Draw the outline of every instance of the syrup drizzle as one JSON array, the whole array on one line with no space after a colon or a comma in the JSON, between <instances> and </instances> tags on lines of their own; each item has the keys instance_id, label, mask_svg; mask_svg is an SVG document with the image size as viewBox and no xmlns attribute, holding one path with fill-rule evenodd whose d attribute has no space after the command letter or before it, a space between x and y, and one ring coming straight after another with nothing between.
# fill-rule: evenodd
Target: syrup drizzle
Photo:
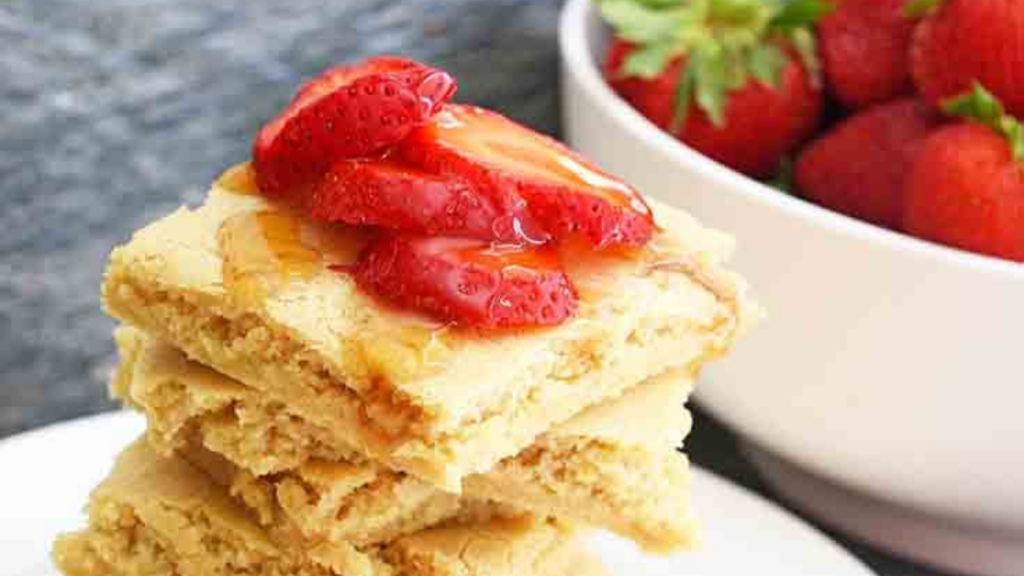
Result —
<instances>
[{"instance_id":1,"label":"syrup drizzle","mask_svg":"<svg viewBox=\"0 0 1024 576\"><path fill-rule=\"evenodd\" d=\"M723 303L732 306L738 302L739 295L732 282L713 269L701 265L677 239L660 231L643 248L634 248L596 252L574 244L568 244L560 247L560 259L563 267L578 292L581 302L594 304L609 296L626 277L644 277L659 272L685 275L692 281L707 290Z\"/></svg>"},{"instance_id":2,"label":"syrup drizzle","mask_svg":"<svg viewBox=\"0 0 1024 576\"><path fill-rule=\"evenodd\" d=\"M367 233L354 227L339 225L318 225L309 223L291 212L280 210L263 210L234 215L221 224L217 234L218 246L223 260L222 269L223 283L228 293L250 305L260 305L265 298L279 292L288 282L309 281L329 266L348 266L354 263L368 237Z\"/></svg>"},{"instance_id":3,"label":"syrup drizzle","mask_svg":"<svg viewBox=\"0 0 1024 576\"><path fill-rule=\"evenodd\" d=\"M317 272L320 262L320 254L302 241L298 222L283 214L271 211L262 211L239 214L231 217L222 224L217 235L218 245L223 259L222 270L223 284L231 296L247 304L258 305L267 297L277 292L291 279L308 280Z\"/></svg>"},{"instance_id":4,"label":"syrup drizzle","mask_svg":"<svg viewBox=\"0 0 1024 576\"><path fill-rule=\"evenodd\" d=\"M598 191L607 198L622 205L626 205L640 214L650 215L650 208L645 204L637 191L617 179L608 176L588 167L569 155L559 155L556 161L563 169L592 189Z\"/></svg>"},{"instance_id":5,"label":"syrup drizzle","mask_svg":"<svg viewBox=\"0 0 1024 576\"><path fill-rule=\"evenodd\" d=\"M738 296L734 287L723 279L700 266L691 258L684 256L679 256L674 258L648 262L644 268L644 274L651 274L659 271L683 274L715 296L720 301L731 306L737 302Z\"/></svg>"},{"instance_id":6,"label":"syrup drizzle","mask_svg":"<svg viewBox=\"0 0 1024 576\"><path fill-rule=\"evenodd\" d=\"M371 236L365 229L343 225L312 223L287 209L274 209L235 215L224 222L217 233L218 244L223 257L223 283L231 296L256 306L291 282L310 280L326 268L336 272L348 271ZM586 247L569 244L559 247L558 257L583 302L595 303L608 296L624 272L645 275L660 271L685 274L724 300L736 300L731 285L706 274L684 250L659 232L643 249L595 252ZM458 332L451 324L432 323L423 316L401 313L402 318L396 323L392 314L388 322L373 321L367 328L367 337L358 351L372 371L388 378L404 379L424 376L441 371L451 357L451 337ZM251 163L244 162L227 169L217 180L214 186L229 193L243 195L260 195ZM636 194L633 190L564 156L557 161L561 168L591 186L613 190L622 198ZM456 129L463 125L458 118L444 110L437 118L445 128ZM542 244L545 239L531 238L524 230L515 235L529 244ZM491 246L496 256L507 251L499 242ZM640 200L632 208L642 212L648 209Z\"/></svg>"},{"instance_id":7,"label":"syrup drizzle","mask_svg":"<svg viewBox=\"0 0 1024 576\"><path fill-rule=\"evenodd\" d=\"M371 235L365 228L344 225L312 223L287 210L262 210L234 215L223 222L217 233L218 246L222 257L222 282L230 297L244 308L261 308L269 298L295 282L309 282L325 270L347 269L354 264ZM356 352L373 376L392 381L409 380L442 372L451 357L451 325L434 322L420 316L397 311L385 316L371 315L367 324L362 328Z\"/></svg>"},{"instance_id":8,"label":"syrup drizzle","mask_svg":"<svg viewBox=\"0 0 1024 576\"><path fill-rule=\"evenodd\" d=\"M448 365L453 355L453 324L433 323L421 317L399 313L399 321L390 315L388 321L372 320L359 342L358 352L363 362L374 376L395 382L408 381L441 373Z\"/></svg>"},{"instance_id":9,"label":"syrup drizzle","mask_svg":"<svg viewBox=\"0 0 1024 576\"><path fill-rule=\"evenodd\" d=\"M737 306L739 295L734 285L713 269L699 264L677 240L664 234L658 234L640 251L641 275L649 275L656 272L666 272L684 274L694 282L706 289L720 301L734 307Z\"/></svg>"},{"instance_id":10,"label":"syrup drizzle","mask_svg":"<svg viewBox=\"0 0 1024 576\"><path fill-rule=\"evenodd\" d=\"M435 116L432 125L438 140L449 147L490 164L497 164L497 168L531 176L545 181L567 186L601 197L615 205L629 208L640 214L650 216L650 210L634 188L611 176L558 143L504 118L471 106L451 105Z\"/></svg>"},{"instance_id":11,"label":"syrup drizzle","mask_svg":"<svg viewBox=\"0 0 1024 576\"><path fill-rule=\"evenodd\" d=\"M605 253L596 253L592 251L569 248L563 248L560 252L560 259L564 270L575 288L581 303L595 303L605 298L612 292L621 279L622 266L626 266L631 262L627 256L609 252Z\"/></svg>"}]
</instances>

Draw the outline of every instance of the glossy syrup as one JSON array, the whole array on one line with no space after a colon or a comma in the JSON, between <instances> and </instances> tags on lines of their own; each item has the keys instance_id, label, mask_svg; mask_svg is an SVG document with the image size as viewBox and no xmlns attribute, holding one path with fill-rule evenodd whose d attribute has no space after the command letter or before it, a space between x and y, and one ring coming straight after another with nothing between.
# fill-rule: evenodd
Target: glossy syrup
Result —
<instances>
[{"instance_id":1,"label":"glossy syrup","mask_svg":"<svg viewBox=\"0 0 1024 576\"><path fill-rule=\"evenodd\" d=\"M309 281L328 267L336 273L352 266L371 235L362 228L336 224L315 224L286 208L236 214L222 224L218 233L218 243L223 259L223 282L229 293L249 306L260 306L264 300L291 283ZM597 303L617 290L624 276L649 274L658 271L685 273L692 277L699 274L699 269L680 247L670 244L665 234L657 234L645 248L597 251L581 243L567 242L559 246L555 261L547 261L553 252L544 249L523 251L526 267L520 266L517 256L523 247L510 247L497 243L475 256L486 259L492 257L505 261L507 273L522 274L534 267L552 269L561 263L583 303ZM389 379L405 380L440 372L451 358L453 339L466 331L450 324L434 322L418 313L392 309L386 314L373 316L361 335L358 353L374 373ZM258 194L251 165L244 163L227 170L217 181L217 187L232 193L247 195ZM701 284L710 284L710 280L701 278ZM465 241L476 246L480 241ZM548 255L535 262L538 255Z\"/></svg>"},{"instance_id":2,"label":"glossy syrup","mask_svg":"<svg viewBox=\"0 0 1024 576\"><path fill-rule=\"evenodd\" d=\"M595 251L589 246L578 241L564 242L559 248L559 256L561 265L575 288L582 304L593 304L599 302L618 290L625 277L635 274L642 262L643 250L624 248Z\"/></svg>"},{"instance_id":3,"label":"glossy syrup","mask_svg":"<svg viewBox=\"0 0 1024 576\"><path fill-rule=\"evenodd\" d=\"M476 108L454 106L437 115L433 125L439 140L464 153L490 162L499 157L503 168L510 169L517 173L534 176L548 181L586 191L619 206L627 207L641 214L650 216L650 211L636 190L606 173L563 146L501 117Z\"/></svg>"},{"instance_id":4,"label":"glossy syrup","mask_svg":"<svg viewBox=\"0 0 1024 576\"><path fill-rule=\"evenodd\" d=\"M595 251L587 247L568 243L560 248L560 259L563 267L576 288L582 303L594 304L620 290L623 280L630 277L645 277L658 272L684 275L713 293L723 301L729 301L736 297L731 285L698 261L674 236L663 233L659 230L647 245L640 248L618 249Z\"/></svg>"},{"instance_id":5,"label":"glossy syrup","mask_svg":"<svg viewBox=\"0 0 1024 576\"><path fill-rule=\"evenodd\" d=\"M221 225L217 236L219 249L222 257L222 273L224 287L232 297L245 304L258 305L267 297L277 292L289 281L294 279L307 280L318 271L320 263L320 253L302 241L299 223L283 214L271 211L261 211L240 214L230 217Z\"/></svg>"},{"instance_id":6,"label":"glossy syrup","mask_svg":"<svg viewBox=\"0 0 1024 576\"><path fill-rule=\"evenodd\" d=\"M682 274L687 276L694 282L700 285L713 294L721 301L734 304L738 296L731 282L725 281L718 272L711 268L701 265L696 258L685 250L678 240L663 234L657 234L648 245L642 249L639 261L641 265L639 269L641 274L648 275L657 272L665 272Z\"/></svg>"},{"instance_id":7,"label":"glossy syrup","mask_svg":"<svg viewBox=\"0 0 1024 576\"><path fill-rule=\"evenodd\" d=\"M328 267L353 265L367 238L367 234L353 227L340 225L322 226L306 222L296 214L283 210L263 210L238 214L229 218L221 225L217 235L218 245L223 260L222 271L224 287L233 297L251 305L259 305L266 298L276 293L289 283L308 281Z\"/></svg>"},{"instance_id":8,"label":"glossy syrup","mask_svg":"<svg viewBox=\"0 0 1024 576\"><path fill-rule=\"evenodd\" d=\"M358 351L364 363L374 377L393 382L409 381L441 373L448 365L454 353L453 344L454 327L449 324L433 322L417 314L399 312L385 316L376 316L360 335Z\"/></svg>"},{"instance_id":9,"label":"glossy syrup","mask_svg":"<svg viewBox=\"0 0 1024 576\"><path fill-rule=\"evenodd\" d=\"M217 238L222 260L223 284L232 298L245 308L261 308L267 298L298 282L309 282L322 273L341 274L336 270L350 268L371 236L365 229L351 226L315 224L288 210L263 210L238 214L227 219L220 227ZM443 370L451 356L450 338L451 326L433 321L415 314L391 310L388 314L370 314L365 325L358 331L355 353L360 356L372 377L390 381L409 380L437 373Z\"/></svg>"},{"instance_id":10,"label":"glossy syrup","mask_svg":"<svg viewBox=\"0 0 1024 576\"><path fill-rule=\"evenodd\" d=\"M256 180L254 171L250 162L242 162L224 171L218 178L215 183L215 187L234 194L243 195L258 195L260 192Z\"/></svg>"},{"instance_id":11,"label":"glossy syrup","mask_svg":"<svg viewBox=\"0 0 1024 576\"><path fill-rule=\"evenodd\" d=\"M362 391L363 403L360 413L364 426L375 433L381 442L391 443L412 432L421 433L425 415L421 407L411 402L400 390L400 383L437 376L448 368L455 353L452 325L433 322L418 314L393 311L385 315L372 315L368 324L359 331L353 350L367 371L367 387Z\"/></svg>"}]
</instances>

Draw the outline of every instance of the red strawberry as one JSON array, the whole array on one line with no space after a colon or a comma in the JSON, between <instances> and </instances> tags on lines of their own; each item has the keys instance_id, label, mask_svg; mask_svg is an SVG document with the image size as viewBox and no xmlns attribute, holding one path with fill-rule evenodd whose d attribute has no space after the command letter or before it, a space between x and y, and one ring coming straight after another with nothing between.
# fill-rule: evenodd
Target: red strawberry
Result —
<instances>
[{"instance_id":1,"label":"red strawberry","mask_svg":"<svg viewBox=\"0 0 1024 576\"><path fill-rule=\"evenodd\" d=\"M472 106L449 104L430 122L414 130L398 147L405 160L435 174L463 178L507 214L520 214L521 208L518 204L522 198L538 225L556 238L583 237L598 249L616 245L642 246L650 237L653 230L652 214L637 192L621 181L605 173L585 159L561 144L493 112ZM520 236L542 240L537 231L516 229ZM521 229L523 223L517 219L513 224Z\"/></svg>"},{"instance_id":2,"label":"red strawberry","mask_svg":"<svg viewBox=\"0 0 1024 576\"><path fill-rule=\"evenodd\" d=\"M888 101L900 95L913 92L909 71L909 53L910 40L916 21L905 13L904 7L910 0L842 0L835 11L822 19L819 24L819 43L826 83L833 95L848 108L862 108L871 104Z\"/></svg>"},{"instance_id":3,"label":"red strawberry","mask_svg":"<svg viewBox=\"0 0 1024 576\"><path fill-rule=\"evenodd\" d=\"M973 81L978 81L1002 101L1011 114L1024 116L1024 3L1019 0L918 0L915 8L927 8L937 4L942 5L918 25L914 33L911 54L911 68L914 81L921 94L938 107L943 99L969 91Z\"/></svg>"},{"instance_id":4,"label":"red strawberry","mask_svg":"<svg viewBox=\"0 0 1024 576\"><path fill-rule=\"evenodd\" d=\"M499 245L480 240L384 233L364 250L353 271L354 277L361 288L399 307L425 312L445 321L483 328L502 328L559 324L572 315L578 304L578 297L568 278L560 269L557 253L553 247L525 247L510 245Z\"/></svg>"},{"instance_id":5,"label":"red strawberry","mask_svg":"<svg viewBox=\"0 0 1024 576\"><path fill-rule=\"evenodd\" d=\"M314 218L358 225L371 225L431 235L468 236L482 239L513 238L511 233L501 234L502 227L510 229L511 216L507 216L486 196L481 194L461 178L431 174L400 160L387 159L343 160L335 163L324 178L314 186L309 208Z\"/></svg>"},{"instance_id":6,"label":"red strawberry","mask_svg":"<svg viewBox=\"0 0 1024 576\"><path fill-rule=\"evenodd\" d=\"M611 86L649 120L700 152L749 176L761 178L775 173L783 156L813 132L821 115L823 99L816 73L817 62L811 26L827 9L817 0L795 0L785 3L771 3L758 0L711 0L689 3L652 3L641 0L621 0L599 4L605 17L616 30L617 38L608 54L604 72Z\"/></svg>"},{"instance_id":7,"label":"red strawberry","mask_svg":"<svg viewBox=\"0 0 1024 576\"><path fill-rule=\"evenodd\" d=\"M280 194L309 184L321 176L335 159L368 156L398 142L416 126L426 121L455 91L455 82L447 73L409 60L393 57L378 57L351 67L337 67L306 84L282 113L262 128L254 144L253 162L260 190L268 194Z\"/></svg>"},{"instance_id":8,"label":"red strawberry","mask_svg":"<svg viewBox=\"0 0 1024 576\"><path fill-rule=\"evenodd\" d=\"M908 184L904 225L908 232L922 238L976 252L1024 262L1024 126L1006 113L991 94L977 85L972 94L949 101L945 107L949 112L976 120L962 122L940 129L927 140L920 151Z\"/></svg>"},{"instance_id":9,"label":"red strawberry","mask_svg":"<svg viewBox=\"0 0 1024 576\"><path fill-rule=\"evenodd\" d=\"M421 70L424 66L420 63L406 58L394 56L377 56L359 65L340 65L332 67L318 76L307 81L301 85L292 100L292 104L302 105L307 102L315 100L332 92L340 86L344 86L361 77L370 73L397 73ZM369 65L373 66L373 71L365 70L364 65Z\"/></svg>"},{"instance_id":10,"label":"red strawberry","mask_svg":"<svg viewBox=\"0 0 1024 576\"><path fill-rule=\"evenodd\" d=\"M926 138L934 131L941 119L928 105L914 98L906 98L871 107L845 120L830 132L808 146L800 155L796 165L795 180L798 189L808 198L818 204L856 218L894 229L900 228L903 211L905 185L917 154Z\"/></svg>"}]
</instances>

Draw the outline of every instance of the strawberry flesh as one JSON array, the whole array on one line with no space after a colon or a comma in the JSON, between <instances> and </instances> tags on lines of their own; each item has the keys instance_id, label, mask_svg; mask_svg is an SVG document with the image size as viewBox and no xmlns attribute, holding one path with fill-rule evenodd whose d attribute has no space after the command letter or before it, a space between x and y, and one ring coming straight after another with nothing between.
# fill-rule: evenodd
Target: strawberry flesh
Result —
<instances>
[{"instance_id":1,"label":"strawberry flesh","mask_svg":"<svg viewBox=\"0 0 1024 576\"><path fill-rule=\"evenodd\" d=\"M397 73L420 70L424 65L412 60L393 56L381 56L372 59L363 65L338 65L309 80L302 85L296 93L291 104L300 108L338 89L351 83L361 77L377 73Z\"/></svg>"},{"instance_id":2,"label":"strawberry flesh","mask_svg":"<svg viewBox=\"0 0 1024 576\"><path fill-rule=\"evenodd\" d=\"M394 57L382 57L369 60L357 66L335 68L306 84L299 92L284 112L261 129L254 144L254 166L261 191L270 195L283 195L316 181L338 159L363 157L377 153L398 142L417 126L428 120L455 91L456 83L447 73L412 61Z\"/></svg>"},{"instance_id":3,"label":"strawberry flesh","mask_svg":"<svg viewBox=\"0 0 1024 576\"><path fill-rule=\"evenodd\" d=\"M571 317L578 305L578 296L560 265L556 249L549 246L504 245L474 239L424 236L398 233L382 233L363 252L352 272L357 283L362 289L398 307L427 313L441 320L474 327L491 328L556 325Z\"/></svg>"},{"instance_id":4,"label":"strawberry flesh","mask_svg":"<svg viewBox=\"0 0 1024 576\"><path fill-rule=\"evenodd\" d=\"M490 240L499 236L498 227L503 220L503 212L487 197L480 194L462 178L431 174L417 167L393 158L364 160L342 160L335 163L324 178L313 187L309 209L313 218L329 221L338 221L356 225L369 225L423 234L459 236Z\"/></svg>"},{"instance_id":5,"label":"strawberry flesh","mask_svg":"<svg viewBox=\"0 0 1024 576\"><path fill-rule=\"evenodd\" d=\"M579 236L585 238L598 250L615 245L637 246L646 243L653 231L653 218L650 210L636 191L619 180L609 175L553 139L543 136L496 113L472 106L448 104L429 122L412 131L399 145L399 152L405 160L432 173L461 176L508 213L521 200L525 201L537 223L556 239Z\"/></svg>"}]
</instances>

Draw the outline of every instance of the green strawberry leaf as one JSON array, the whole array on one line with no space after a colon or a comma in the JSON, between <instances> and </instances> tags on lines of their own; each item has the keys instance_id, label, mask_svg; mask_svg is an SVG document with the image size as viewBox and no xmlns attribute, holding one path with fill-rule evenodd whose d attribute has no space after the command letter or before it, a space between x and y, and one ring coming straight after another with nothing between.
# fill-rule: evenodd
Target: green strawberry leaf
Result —
<instances>
[{"instance_id":1,"label":"green strawberry leaf","mask_svg":"<svg viewBox=\"0 0 1024 576\"><path fill-rule=\"evenodd\" d=\"M1024 159L1024 127L1019 120L1008 114L999 99L986 89L982 84L975 82L971 91L961 95L947 99L942 102L942 109L948 115L961 118L971 119L987 126L999 134L1006 140L1010 147L1013 159L1019 161Z\"/></svg>"},{"instance_id":2,"label":"green strawberry leaf","mask_svg":"<svg viewBox=\"0 0 1024 576\"><path fill-rule=\"evenodd\" d=\"M815 25L821 18L835 10L836 6L832 3L822 0L789 0L784 2L769 24L772 30L785 33L798 29L805 29Z\"/></svg>"},{"instance_id":3,"label":"green strawberry leaf","mask_svg":"<svg viewBox=\"0 0 1024 576\"><path fill-rule=\"evenodd\" d=\"M651 79L663 72L673 59L684 55L687 59L675 93L674 126L682 126L694 101L716 127L724 125L724 112L729 93L744 86L751 79L776 88L789 58L785 44L791 45L815 83L819 82L820 68L815 55L813 24L834 7L826 0L594 0L606 21L612 26L619 37L638 46L625 60L621 71L623 75Z\"/></svg>"},{"instance_id":4,"label":"green strawberry leaf","mask_svg":"<svg viewBox=\"0 0 1024 576\"><path fill-rule=\"evenodd\" d=\"M815 87L820 87L822 83L822 70L820 61L817 56L817 38L811 30L807 29L797 29L790 32L788 36L790 41L806 71L809 75L812 83Z\"/></svg>"},{"instance_id":5,"label":"green strawberry leaf","mask_svg":"<svg viewBox=\"0 0 1024 576\"><path fill-rule=\"evenodd\" d=\"M695 99L699 107L704 111L714 126L723 126L725 102L730 82L727 67L727 57L725 52L719 45L709 45L692 53L687 64L688 72L692 69L695 88Z\"/></svg>"},{"instance_id":6,"label":"green strawberry leaf","mask_svg":"<svg viewBox=\"0 0 1024 576\"><path fill-rule=\"evenodd\" d=\"M617 35L627 40L638 44L657 43L673 40L684 23L685 9L660 10L645 5L634 0L601 0L598 5L604 18L616 31ZM680 49L686 48L680 45Z\"/></svg>"},{"instance_id":7,"label":"green strawberry leaf","mask_svg":"<svg viewBox=\"0 0 1024 576\"><path fill-rule=\"evenodd\" d=\"M638 3L653 8L659 8L678 7L685 3L685 0L633 0Z\"/></svg>"},{"instance_id":8,"label":"green strawberry leaf","mask_svg":"<svg viewBox=\"0 0 1024 576\"><path fill-rule=\"evenodd\" d=\"M904 14L909 17L914 18L919 18L924 17L936 10L947 1L945 0L914 0L904 6Z\"/></svg>"},{"instance_id":9,"label":"green strawberry leaf","mask_svg":"<svg viewBox=\"0 0 1024 576\"><path fill-rule=\"evenodd\" d=\"M1010 145L1013 159L1018 162L1024 159L1024 125L1017 121L1008 119L1004 119L1001 129Z\"/></svg>"},{"instance_id":10,"label":"green strawberry leaf","mask_svg":"<svg viewBox=\"0 0 1024 576\"><path fill-rule=\"evenodd\" d=\"M685 125L689 112L690 104L693 97L695 82L694 67L687 66L681 75L680 81L677 85L675 94L674 113L670 126L670 132L676 134Z\"/></svg>"},{"instance_id":11,"label":"green strawberry leaf","mask_svg":"<svg viewBox=\"0 0 1024 576\"><path fill-rule=\"evenodd\" d=\"M758 45L748 52L747 67L752 75L760 82L768 86L777 86L781 72L785 67L788 61L785 55L779 47L772 44Z\"/></svg>"},{"instance_id":12,"label":"green strawberry leaf","mask_svg":"<svg viewBox=\"0 0 1024 576\"><path fill-rule=\"evenodd\" d=\"M834 11L836 7L834 3L821 0L782 0L784 3L779 12L772 20L769 25L770 29L784 38L788 39L815 86L821 86L821 65L817 55L816 37L812 30L814 25L823 17Z\"/></svg>"},{"instance_id":13,"label":"green strawberry leaf","mask_svg":"<svg viewBox=\"0 0 1024 576\"><path fill-rule=\"evenodd\" d=\"M1005 115L1005 109L999 100L979 83L975 82L969 92L948 99L942 103L942 108L947 114L958 117L974 119L987 125L992 125Z\"/></svg>"},{"instance_id":14,"label":"green strawberry leaf","mask_svg":"<svg viewBox=\"0 0 1024 576\"><path fill-rule=\"evenodd\" d=\"M623 64L623 72L625 76L633 76L648 79L658 76L665 68L670 60L677 56L675 43L663 42L661 43L645 45L630 53Z\"/></svg>"},{"instance_id":15,"label":"green strawberry leaf","mask_svg":"<svg viewBox=\"0 0 1024 576\"><path fill-rule=\"evenodd\" d=\"M721 25L736 27L755 21L759 15L766 9L765 3L751 0L714 0L707 3L707 15L711 22Z\"/></svg>"}]
</instances>

